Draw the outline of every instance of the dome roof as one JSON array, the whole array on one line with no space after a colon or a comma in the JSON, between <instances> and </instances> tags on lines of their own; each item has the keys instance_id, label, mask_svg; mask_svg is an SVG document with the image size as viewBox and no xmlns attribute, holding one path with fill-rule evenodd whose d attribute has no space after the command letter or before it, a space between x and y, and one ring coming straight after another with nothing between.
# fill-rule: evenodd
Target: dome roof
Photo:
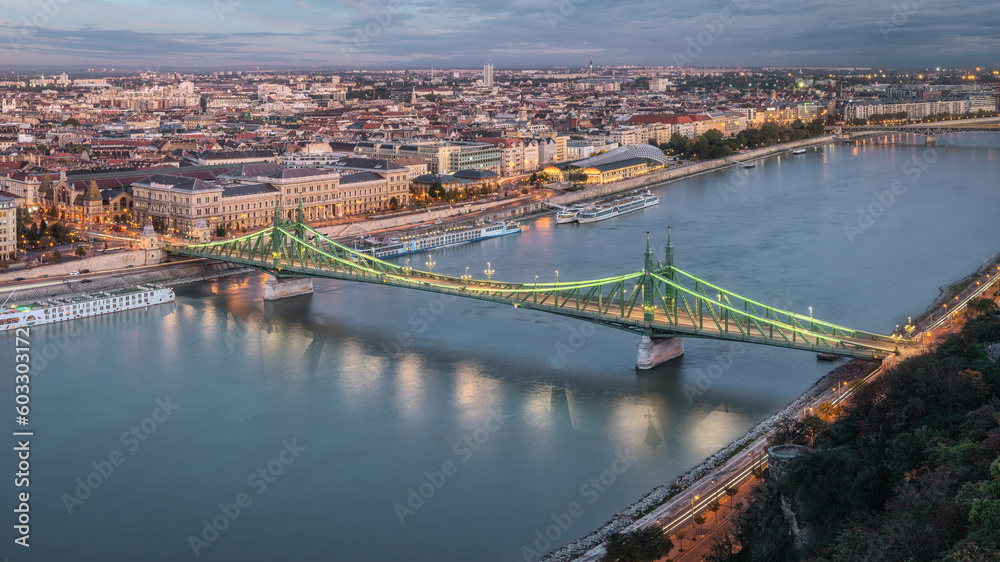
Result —
<instances>
[{"instance_id":1,"label":"dome roof","mask_svg":"<svg viewBox=\"0 0 1000 562\"><path fill-rule=\"evenodd\" d=\"M605 153L572 163L573 165L581 167L587 167L605 164L636 158L642 158L652 160L662 164L666 164L670 161L659 148L648 144L628 144L611 150Z\"/></svg>"}]
</instances>

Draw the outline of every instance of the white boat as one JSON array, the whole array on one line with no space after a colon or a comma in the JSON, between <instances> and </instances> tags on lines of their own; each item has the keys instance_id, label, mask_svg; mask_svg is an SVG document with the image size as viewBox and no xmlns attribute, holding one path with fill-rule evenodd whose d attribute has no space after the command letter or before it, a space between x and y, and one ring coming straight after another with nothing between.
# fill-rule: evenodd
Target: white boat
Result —
<instances>
[{"instance_id":1,"label":"white boat","mask_svg":"<svg viewBox=\"0 0 1000 562\"><path fill-rule=\"evenodd\" d=\"M615 200L605 204L597 205L580 212L575 219L582 224L597 222L656 205L658 204L658 198L647 191L647 192L635 194Z\"/></svg>"},{"instance_id":2,"label":"white boat","mask_svg":"<svg viewBox=\"0 0 1000 562\"><path fill-rule=\"evenodd\" d=\"M805 154L807 149L803 148L796 148L791 150L791 153L795 155Z\"/></svg>"},{"instance_id":3,"label":"white boat","mask_svg":"<svg viewBox=\"0 0 1000 562\"><path fill-rule=\"evenodd\" d=\"M387 243L359 250L360 253L364 253L381 259L399 256L496 237L521 232L521 227L519 223L511 221L500 221L480 227L456 227L408 237L391 238Z\"/></svg>"},{"instance_id":4,"label":"white boat","mask_svg":"<svg viewBox=\"0 0 1000 562\"><path fill-rule=\"evenodd\" d=\"M172 289L158 285L138 285L121 289L94 292L77 296L54 298L36 302L18 304L0 309L0 331L3 331L96 316L172 302L176 299Z\"/></svg>"},{"instance_id":5,"label":"white boat","mask_svg":"<svg viewBox=\"0 0 1000 562\"><path fill-rule=\"evenodd\" d=\"M573 206L562 209L556 216L556 220L557 224L563 224L576 222L577 215L588 207L588 205L582 204L578 204Z\"/></svg>"}]
</instances>

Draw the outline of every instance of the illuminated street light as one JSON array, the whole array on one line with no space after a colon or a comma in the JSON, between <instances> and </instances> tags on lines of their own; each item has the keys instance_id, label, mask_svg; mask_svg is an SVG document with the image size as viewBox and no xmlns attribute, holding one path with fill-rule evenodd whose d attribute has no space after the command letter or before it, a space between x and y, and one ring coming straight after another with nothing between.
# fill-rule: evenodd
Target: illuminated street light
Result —
<instances>
[{"instance_id":1,"label":"illuminated street light","mask_svg":"<svg viewBox=\"0 0 1000 562\"><path fill-rule=\"evenodd\" d=\"M484 271L484 272L487 276L488 280L491 280L492 276L495 272L495 270L491 268L491 264L492 263L488 262L487 267Z\"/></svg>"}]
</instances>

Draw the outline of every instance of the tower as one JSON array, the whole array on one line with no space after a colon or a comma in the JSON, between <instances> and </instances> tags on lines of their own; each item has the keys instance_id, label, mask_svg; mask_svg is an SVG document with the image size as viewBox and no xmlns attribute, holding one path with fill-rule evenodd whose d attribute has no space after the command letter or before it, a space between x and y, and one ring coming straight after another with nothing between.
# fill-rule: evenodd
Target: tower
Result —
<instances>
[{"instance_id":1,"label":"tower","mask_svg":"<svg viewBox=\"0 0 1000 562\"><path fill-rule=\"evenodd\" d=\"M494 71L491 59L484 67L483 72L483 78L484 86L488 88L493 88L493 75Z\"/></svg>"},{"instance_id":2,"label":"tower","mask_svg":"<svg viewBox=\"0 0 1000 562\"><path fill-rule=\"evenodd\" d=\"M593 77L593 59L592 52L590 56L589 67L589 77Z\"/></svg>"}]
</instances>

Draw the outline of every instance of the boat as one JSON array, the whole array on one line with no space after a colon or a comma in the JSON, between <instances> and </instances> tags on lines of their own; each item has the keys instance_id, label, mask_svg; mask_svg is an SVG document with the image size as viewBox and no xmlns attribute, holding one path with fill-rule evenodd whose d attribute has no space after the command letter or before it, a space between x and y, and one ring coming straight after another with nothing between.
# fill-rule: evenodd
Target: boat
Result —
<instances>
[{"instance_id":1,"label":"boat","mask_svg":"<svg viewBox=\"0 0 1000 562\"><path fill-rule=\"evenodd\" d=\"M817 359L825 361L833 361L839 359L840 357L836 355L825 353L817 353Z\"/></svg>"},{"instance_id":2,"label":"boat","mask_svg":"<svg viewBox=\"0 0 1000 562\"><path fill-rule=\"evenodd\" d=\"M791 150L791 153L795 155L805 154L807 149L803 148L796 148Z\"/></svg>"},{"instance_id":3,"label":"boat","mask_svg":"<svg viewBox=\"0 0 1000 562\"><path fill-rule=\"evenodd\" d=\"M381 259L406 255L444 247L467 243L521 232L522 228L519 223L512 221L500 221L480 226L462 226L404 237L394 237L383 243L377 243L365 248L358 248L359 252Z\"/></svg>"},{"instance_id":4,"label":"boat","mask_svg":"<svg viewBox=\"0 0 1000 562\"><path fill-rule=\"evenodd\" d=\"M17 304L0 308L0 331L4 331L96 316L174 302L175 294L171 288L155 284L147 284L105 291L101 291L34 302Z\"/></svg>"},{"instance_id":5,"label":"boat","mask_svg":"<svg viewBox=\"0 0 1000 562\"><path fill-rule=\"evenodd\" d=\"M583 204L578 204L571 207L563 208L556 216L556 220L557 224L563 224L575 222L578 214L590 206Z\"/></svg>"},{"instance_id":6,"label":"boat","mask_svg":"<svg viewBox=\"0 0 1000 562\"><path fill-rule=\"evenodd\" d=\"M605 204L601 204L593 206L579 213L576 218L579 223L583 224L601 221L622 215L631 212L653 206L658 204L658 198L651 194L648 190L642 193L637 193L617 199Z\"/></svg>"}]
</instances>

